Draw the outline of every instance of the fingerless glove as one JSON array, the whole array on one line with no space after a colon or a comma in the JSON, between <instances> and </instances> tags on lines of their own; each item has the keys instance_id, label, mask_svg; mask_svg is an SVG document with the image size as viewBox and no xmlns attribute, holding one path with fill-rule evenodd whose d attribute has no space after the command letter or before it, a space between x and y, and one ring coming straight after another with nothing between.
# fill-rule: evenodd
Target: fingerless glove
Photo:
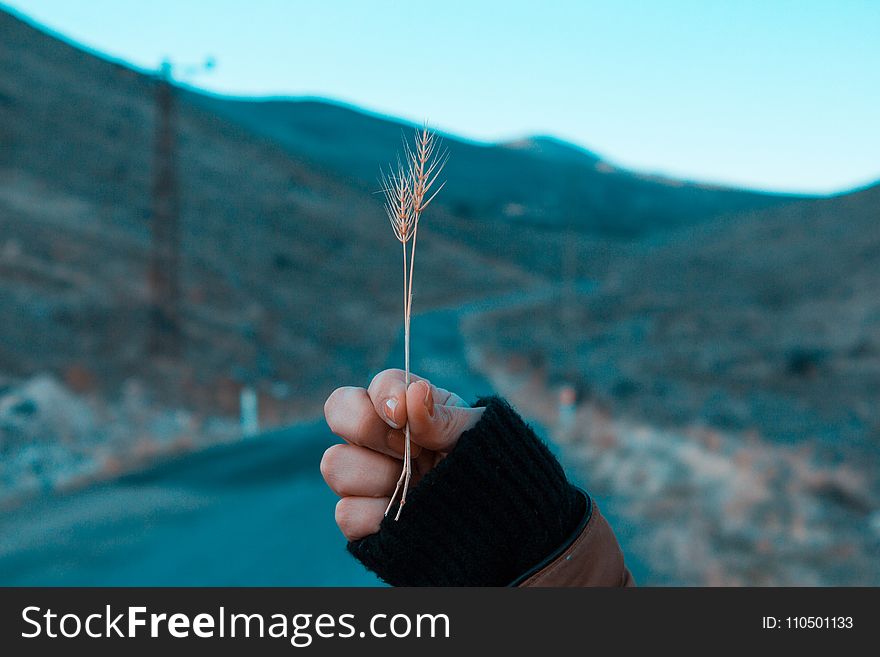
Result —
<instances>
[{"instance_id":1,"label":"fingerless glove","mask_svg":"<svg viewBox=\"0 0 880 657\"><path fill-rule=\"evenodd\" d=\"M533 431L502 398L492 397L479 400L476 405L486 407L477 425L462 434L452 452L427 474L408 493L406 505L398 521L393 520L397 508L392 508L376 533L348 544L348 550L368 568L392 586L505 586L521 577L565 544L589 512L589 499L568 481L558 461Z\"/></svg>"}]
</instances>

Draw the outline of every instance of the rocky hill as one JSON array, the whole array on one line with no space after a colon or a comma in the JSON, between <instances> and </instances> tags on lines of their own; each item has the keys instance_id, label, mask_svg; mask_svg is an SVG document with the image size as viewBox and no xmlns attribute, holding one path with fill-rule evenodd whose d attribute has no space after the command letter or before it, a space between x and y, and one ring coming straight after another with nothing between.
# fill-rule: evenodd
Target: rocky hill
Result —
<instances>
[{"instance_id":1,"label":"rocky hill","mask_svg":"<svg viewBox=\"0 0 880 657\"><path fill-rule=\"evenodd\" d=\"M678 426L694 421L734 431L756 430L765 436L790 442L807 442L816 439L825 444L860 449L876 458L880 431L880 295L880 185L836 197L806 201L717 221L682 231L660 245L619 261L597 293L509 313L503 312L476 320L471 337L499 355L525 354L533 366L546 372L551 380L576 383L584 395L594 397L621 413Z\"/></svg>"}]
</instances>

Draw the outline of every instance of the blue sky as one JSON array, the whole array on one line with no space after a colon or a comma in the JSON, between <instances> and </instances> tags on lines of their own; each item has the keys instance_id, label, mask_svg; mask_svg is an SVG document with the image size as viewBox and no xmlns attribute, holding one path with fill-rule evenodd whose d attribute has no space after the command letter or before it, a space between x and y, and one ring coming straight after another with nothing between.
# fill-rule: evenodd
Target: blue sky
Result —
<instances>
[{"instance_id":1,"label":"blue sky","mask_svg":"<svg viewBox=\"0 0 880 657\"><path fill-rule=\"evenodd\" d=\"M78 42L144 68L155 68L165 55L182 64L198 63L210 54L218 60L215 71L188 81L212 91L237 95L315 95L341 100L379 112L418 121L427 118L440 129L485 142L530 134L552 134L587 147L619 165L686 178L777 190L831 193L880 179L880 0L783 1L588 1L482 2L478 0L386 1L328 0L160 0L122 2L118 0L14 0L6 4Z\"/></svg>"}]
</instances>

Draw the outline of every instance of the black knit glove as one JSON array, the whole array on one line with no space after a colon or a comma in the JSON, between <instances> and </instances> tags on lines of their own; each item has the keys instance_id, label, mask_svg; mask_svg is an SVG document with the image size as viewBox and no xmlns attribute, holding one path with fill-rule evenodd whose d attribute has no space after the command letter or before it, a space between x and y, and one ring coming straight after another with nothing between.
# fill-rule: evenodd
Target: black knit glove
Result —
<instances>
[{"instance_id":1,"label":"black knit glove","mask_svg":"<svg viewBox=\"0 0 880 657\"><path fill-rule=\"evenodd\" d=\"M558 461L512 408L498 396L479 400L477 404L486 408L478 424L462 434L452 452L410 489L400 520L394 521L394 508L382 522L379 532L348 544L349 551L367 567L393 586L506 586L532 569L568 541L587 513L588 499L568 482Z\"/></svg>"}]
</instances>

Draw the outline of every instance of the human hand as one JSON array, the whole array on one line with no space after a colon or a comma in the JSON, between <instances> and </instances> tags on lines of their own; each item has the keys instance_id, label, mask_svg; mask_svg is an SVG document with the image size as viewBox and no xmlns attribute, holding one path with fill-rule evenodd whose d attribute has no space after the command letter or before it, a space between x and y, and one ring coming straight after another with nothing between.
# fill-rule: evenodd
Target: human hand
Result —
<instances>
[{"instance_id":1,"label":"human hand","mask_svg":"<svg viewBox=\"0 0 880 657\"><path fill-rule=\"evenodd\" d=\"M484 408L472 408L457 395L434 385L420 377L412 375L408 390L405 384L405 373L398 369L388 369L376 375L367 389L356 387L340 387L328 397L324 407L325 418L331 430L347 442L331 446L324 454L320 466L322 474L329 487L341 498L337 504L335 514L337 525L348 540L356 540L377 532L401 471L404 446L404 427L409 421L412 444L412 487L454 448L461 434L475 425L482 415Z\"/></svg>"}]
</instances>

